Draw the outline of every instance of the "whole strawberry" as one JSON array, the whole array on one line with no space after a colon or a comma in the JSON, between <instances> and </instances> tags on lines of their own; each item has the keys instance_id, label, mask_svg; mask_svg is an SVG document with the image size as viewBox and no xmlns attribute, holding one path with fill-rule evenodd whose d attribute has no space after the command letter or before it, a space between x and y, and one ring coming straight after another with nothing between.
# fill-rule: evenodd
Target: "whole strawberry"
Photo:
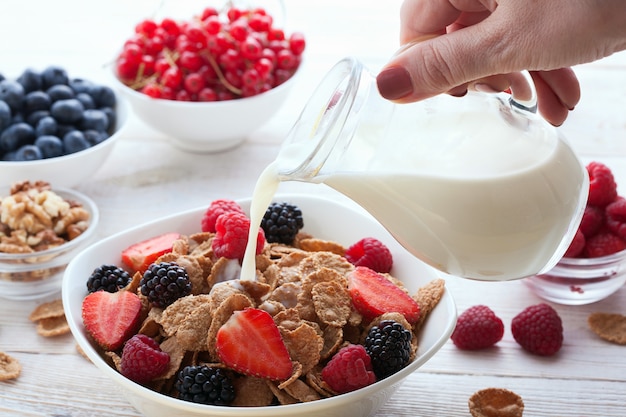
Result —
<instances>
[{"instance_id":1,"label":"whole strawberry","mask_svg":"<svg viewBox=\"0 0 626 417\"><path fill-rule=\"evenodd\" d=\"M529 352L533 354L544 356L549 356L558 352L562 346L563 338L563 330L561 318L553 308L545 303L529 306L513 318L511 326L513 337L520 346Z\"/></svg>"},{"instance_id":2,"label":"whole strawberry","mask_svg":"<svg viewBox=\"0 0 626 417\"><path fill-rule=\"evenodd\" d=\"M132 380L139 383L146 383L162 374L168 367L170 360L169 354L161 350L159 344L153 339L143 334L136 334L125 343L122 353L120 367L120 371L123 375Z\"/></svg>"},{"instance_id":3,"label":"whole strawberry","mask_svg":"<svg viewBox=\"0 0 626 417\"><path fill-rule=\"evenodd\" d=\"M476 350L490 347L494 345L502 339L504 332L504 325L501 319L488 307L484 305L475 305L466 310L458 317L456 326L451 338L453 342L459 349L468 350Z\"/></svg>"}]
</instances>

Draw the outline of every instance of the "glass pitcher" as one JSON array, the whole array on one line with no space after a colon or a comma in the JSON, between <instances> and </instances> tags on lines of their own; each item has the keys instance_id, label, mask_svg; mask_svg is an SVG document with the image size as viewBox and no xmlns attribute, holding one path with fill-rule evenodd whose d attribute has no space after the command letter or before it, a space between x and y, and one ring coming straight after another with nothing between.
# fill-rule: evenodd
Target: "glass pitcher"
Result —
<instances>
[{"instance_id":1,"label":"glass pitcher","mask_svg":"<svg viewBox=\"0 0 626 417\"><path fill-rule=\"evenodd\" d=\"M382 98L377 90L374 76L356 59L346 58L335 65L322 81L306 105L282 146L275 164L281 181L301 181L326 184L357 202L379 221L409 252L437 269L456 276L481 280L504 280L517 279L548 271L561 258L572 239L581 219L587 197L588 181L586 170L567 143L553 127L536 114L536 96L532 85L532 98L524 103L506 94L490 94L470 92L463 99L443 95L412 104L395 104Z\"/></svg>"}]
</instances>

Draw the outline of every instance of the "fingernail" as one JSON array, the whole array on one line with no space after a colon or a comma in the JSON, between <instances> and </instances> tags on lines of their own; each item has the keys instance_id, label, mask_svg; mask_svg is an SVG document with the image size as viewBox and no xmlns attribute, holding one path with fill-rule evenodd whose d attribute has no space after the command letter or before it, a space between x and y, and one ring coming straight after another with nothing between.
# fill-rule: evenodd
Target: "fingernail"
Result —
<instances>
[{"instance_id":1,"label":"fingernail","mask_svg":"<svg viewBox=\"0 0 626 417\"><path fill-rule=\"evenodd\" d=\"M379 73L376 79L379 92L385 98L391 100L399 99L413 93L413 84L410 75L406 69L402 67L392 67L387 69L386 69Z\"/></svg>"}]
</instances>

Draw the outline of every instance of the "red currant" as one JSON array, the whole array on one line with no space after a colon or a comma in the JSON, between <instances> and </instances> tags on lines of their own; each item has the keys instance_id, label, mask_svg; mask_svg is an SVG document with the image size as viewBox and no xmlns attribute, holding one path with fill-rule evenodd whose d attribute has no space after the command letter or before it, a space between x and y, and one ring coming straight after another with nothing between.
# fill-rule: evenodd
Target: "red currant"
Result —
<instances>
[{"instance_id":1,"label":"red currant","mask_svg":"<svg viewBox=\"0 0 626 417\"><path fill-rule=\"evenodd\" d=\"M183 77L182 72L179 68L175 67L169 67L162 75L162 81L164 85L173 89L178 89L182 82Z\"/></svg>"},{"instance_id":2,"label":"red currant","mask_svg":"<svg viewBox=\"0 0 626 417\"><path fill-rule=\"evenodd\" d=\"M301 55L305 49L306 44L304 35L299 32L295 32L291 34L289 40L289 44L291 52L295 55Z\"/></svg>"},{"instance_id":3,"label":"red currant","mask_svg":"<svg viewBox=\"0 0 626 417\"><path fill-rule=\"evenodd\" d=\"M188 92L192 94L196 94L200 92L205 86L205 81L203 77L200 73L194 72L189 74L185 76L184 83L184 87Z\"/></svg>"}]
</instances>

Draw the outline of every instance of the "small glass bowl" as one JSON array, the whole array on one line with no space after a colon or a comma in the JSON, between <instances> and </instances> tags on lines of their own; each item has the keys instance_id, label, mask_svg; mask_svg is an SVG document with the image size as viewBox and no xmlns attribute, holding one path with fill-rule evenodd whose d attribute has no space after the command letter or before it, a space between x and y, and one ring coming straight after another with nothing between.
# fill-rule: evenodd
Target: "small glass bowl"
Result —
<instances>
[{"instance_id":1,"label":"small glass bowl","mask_svg":"<svg viewBox=\"0 0 626 417\"><path fill-rule=\"evenodd\" d=\"M621 288L626 281L626 250L608 256L595 258L562 258L556 266L547 273L526 278L525 282L537 295L546 300L565 305L583 305L599 301L609 296Z\"/></svg>"},{"instance_id":2,"label":"small glass bowl","mask_svg":"<svg viewBox=\"0 0 626 417\"><path fill-rule=\"evenodd\" d=\"M0 297L15 300L28 300L44 297L60 291L64 270L71 259L91 241L96 232L99 221L99 211L96 205L90 198L74 190L53 187L53 191L66 200L74 201L80 204L90 213L89 226L81 235L70 241L51 249L30 253L15 254L0 252ZM6 188L0 195L8 195L8 187Z\"/></svg>"}]
</instances>

